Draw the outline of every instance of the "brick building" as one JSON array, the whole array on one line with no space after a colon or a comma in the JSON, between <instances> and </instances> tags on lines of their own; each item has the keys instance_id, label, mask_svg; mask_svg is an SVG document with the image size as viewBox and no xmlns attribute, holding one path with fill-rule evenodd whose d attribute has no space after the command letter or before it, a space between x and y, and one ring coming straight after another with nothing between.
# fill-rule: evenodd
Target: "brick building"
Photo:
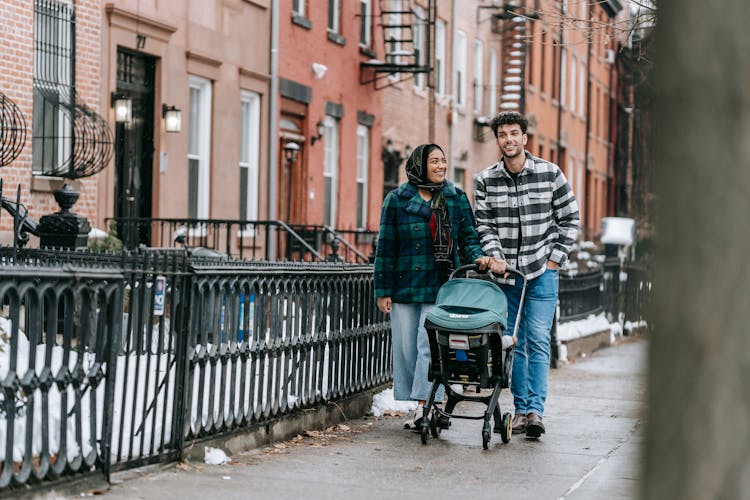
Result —
<instances>
[{"instance_id":1,"label":"brick building","mask_svg":"<svg viewBox=\"0 0 750 500\"><path fill-rule=\"evenodd\" d=\"M359 63L375 56L375 48L382 45L381 33L373 23L378 11L378 2L370 0L356 2L337 0L326 2L297 0L280 3L279 84L280 99L279 114L279 151L290 141L300 146L300 152L292 166L286 165L279 170L279 218L290 222L328 226L340 229L377 229L381 199L382 173L379 166L381 128L381 95L370 86L361 84L359 77Z\"/></svg>"},{"instance_id":2,"label":"brick building","mask_svg":"<svg viewBox=\"0 0 750 500\"><path fill-rule=\"evenodd\" d=\"M425 142L430 138L448 150L454 182L471 193L473 174L497 161L498 153L494 138L487 124L492 116L501 110L519 110L530 118L528 151L560 164L581 203L584 238L596 238L601 218L609 214L608 200L613 178L615 68L613 64L616 41L615 18L622 9L617 0L601 2L519 1L497 2L467 1L459 3L446 0L390 0L388 4L393 11L412 9L415 26L431 5L435 6L433 81L434 91L434 120L430 121L429 80L404 72L392 77L383 91L383 148L395 149L400 181L405 179L401 160L414 145ZM418 50L428 50L423 37L416 36ZM395 162L385 163L386 177ZM425 25L414 32L430 30L430 25Z\"/></svg>"},{"instance_id":3,"label":"brick building","mask_svg":"<svg viewBox=\"0 0 750 500\"><path fill-rule=\"evenodd\" d=\"M79 155L87 145L79 136L79 142L74 146L71 139L74 126L81 123L83 108L91 119L89 132L107 139L103 121L98 115L104 108L100 92L101 0L7 0L0 3L0 18L4 27L0 32L0 44L3 56L0 60L0 93L13 102L25 125L25 139L17 157L0 171L3 182L3 194L14 199L17 187L21 186L21 199L35 219L60 209L51 192L63 186L61 175L68 171L74 154ZM89 177L68 182L82 194L73 210L88 218L95 219L98 209L95 178ZM0 222L0 243L12 242L12 218L3 212ZM3 132L3 145L11 138ZM96 155L96 159L106 159L106 156Z\"/></svg>"}]
</instances>

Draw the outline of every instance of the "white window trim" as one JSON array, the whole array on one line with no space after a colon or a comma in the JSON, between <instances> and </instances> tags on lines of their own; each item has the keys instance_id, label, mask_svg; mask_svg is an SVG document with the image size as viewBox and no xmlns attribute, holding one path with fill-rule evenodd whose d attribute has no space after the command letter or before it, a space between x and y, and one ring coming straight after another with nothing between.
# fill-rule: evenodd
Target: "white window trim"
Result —
<instances>
[{"instance_id":1,"label":"white window trim","mask_svg":"<svg viewBox=\"0 0 750 500\"><path fill-rule=\"evenodd\" d=\"M364 36L365 40L363 44L362 40L362 34L360 34L360 46L366 48L370 48L372 45L372 0L360 0L360 9L362 4L366 5L365 6L364 25Z\"/></svg>"},{"instance_id":2,"label":"white window trim","mask_svg":"<svg viewBox=\"0 0 750 500\"><path fill-rule=\"evenodd\" d=\"M576 104L577 95L576 82L578 69L577 66L577 59L575 55L572 55L571 59L570 76L570 96L569 101L571 114L576 114L577 109Z\"/></svg>"},{"instance_id":3,"label":"white window trim","mask_svg":"<svg viewBox=\"0 0 750 500\"><path fill-rule=\"evenodd\" d=\"M340 15L341 3L340 5L341 0L333 0L332 3L334 12L332 18L333 26L328 26L328 32L336 34L340 34ZM329 9L331 4L329 2Z\"/></svg>"},{"instance_id":4,"label":"white window trim","mask_svg":"<svg viewBox=\"0 0 750 500\"><path fill-rule=\"evenodd\" d=\"M239 139L247 142L248 157L244 160L240 154L239 167L247 169L247 177L246 196L247 200L246 215L246 220L258 220L259 208L258 202L259 186L260 135L260 95L252 91L242 90L240 94L241 106L248 105L250 109L247 118L247 136ZM255 233L254 226L241 231L244 236L251 236ZM244 128L241 123L240 132ZM243 118L242 111L239 117Z\"/></svg>"},{"instance_id":5,"label":"white window trim","mask_svg":"<svg viewBox=\"0 0 750 500\"><path fill-rule=\"evenodd\" d=\"M298 16L305 17L305 0L297 0L298 2L298 8L295 10L293 7L293 14L297 15Z\"/></svg>"},{"instance_id":6,"label":"white window trim","mask_svg":"<svg viewBox=\"0 0 750 500\"><path fill-rule=\"evenodd\" d=\"M564 46L561 49L560 76L560 89L559 96L560 104L564 109L566 106L566 94L568 90L567 87L567 50Z\"/></svg>"},{"instance_id":7,"label":"white window trim","mask_svg":"<svg viewBox=\"0 0 750 500\"><path fill-rule=\"evenodd\" d=\"M478 115L482 115L483 111L483 69L484 47L482 41L478 39L475 39L474 46L474 112Z\"/></svg>"},{"instance_id":8,"label":"white window trim","mask_svg":"<svg viewBox=\"0 0 750 500\"><path fill-rule=\"evenodd\" d=\"M467 51L467 34L459 29L456 34L456 46L454 50L454 62L455 60L453 93L457 107L464 109L466 104L466 84L467 80L466 75Z\"/></svg>"},{"instance_id":9,"label":"white window trim","mask_svg":"<svg viewBox=\"0 0 750 500\"><path fill-rule=\"evenodd\" d=\"M436 92L439 96L445 94L446 54L445 38L446 34L446 26L444 20L438 19L436 23L435 58L436 56L437 73Z\"/></svg>"},{"instance_id":10,"label":"white window trim","mask_svg":"<svg viewBox=\"0 0 750 500\"><path fill-rule=\"evenodd\" d=\"M362 184L362 191L361 210L360 215L362 220L362 224L358 225L358 229L366 229L368 221L368 193L369 185L368 181L369 173L369 140L370 132L369 128L363 125L358 125L357 130L357 177L356 182L358 186ZM357 192L359 194L359 188Z\"/></svg>"},{"instance_id":11,"label":"white window trim","mask_svg":"<svg viewBox=\"0 0 750 500\"><path fill-rule=\"evenodd\" d=\"M425 12L423 8L419 6L414 6L414 45L416 50L418 50L419 58L417 62L418 65L422 66L426 65L426 49ZM418 88L423 88L425 85L425 73L416 73L414 76L414 86Z\"/></svg>"},{"instance_id":12,"label":"white window trim","mask_svg":"<svg viewBox=\"0 0 750 500\"><path fill-rule=\"evenodd\" d=\"M497 49L493 47L490 50L490 59L489 82L489 113L492 117L497 111Z\"/></svg>"},{"instance_id":13,"label":"white window trim","mask_svg":"<svg viewBox=\"0 0 750 500\"><path fill-rule=\"evenodd\" d=\"M199 160L197 215L197 219L205 219L209 218L210 188L211 126L212 118L211 110L212 96L212 88L211 81L207 79L193 75L189 75L189 88L198 89L200 93L199 112L201 119L198 142L198 154L194 155L188 154L188 158ZM205 232L205 228L202 228L201 233Z\"/></svg>"},{"instance_id":14,"label":"white window trim","mask_svg":"<svg viewBox=\"0 0 750 500\"><path fill-rule=\"evenodd\" d=\"M330 206L330 220L324 220L322 224L327 225L336 230L337 214L337 209L339 162L339 128L338 121L334 118L330 116L326 116L324 120L324 135L323 139L324 145L324 177L331 177ZM324 203L326 203L324 192Z\"/></svg>"}]
</instances>

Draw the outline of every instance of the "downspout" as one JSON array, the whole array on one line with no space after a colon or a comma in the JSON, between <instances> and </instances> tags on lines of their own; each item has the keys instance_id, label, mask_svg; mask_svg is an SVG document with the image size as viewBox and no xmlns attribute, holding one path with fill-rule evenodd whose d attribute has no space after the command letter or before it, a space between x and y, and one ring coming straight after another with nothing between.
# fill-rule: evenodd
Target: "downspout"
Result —
<instances>
[{"instance_id":1,"label":"downspout","mask_svg":"<svg viewBox=\"0 0 750 500\"><path fill-rule=\"evenodd\" d=\"M456 46L457 28L456 24L457 14L457 4L456 0L451 0L451 54L450 75L451 89L450 112L449 135L449 156L451 160L449 163L449 178L455 181L455 166L454 162L457 157L454 150L455 140L454 136L456 115L456 97L455 92L457 89L456 82L454 81L455 71L454 65L456 61Z\"/></svg>"},{"instance_id":2,"label":"downspout","mask_svg":"<svg viewBox=\"0 0 750 500\"><path fill-rule=\"evenodd\" d=\"M588 215L589 181L589 158L591 122L591 91L592 87L591 82L591 70L593 34L592 22L594 3L590 2L588 6L588 38L589 40L587 54L587 82L586 80L587 89L586 102L587 100L586 113L585 153L584 160L584 187L585 197L578 200L581 205L581 227L584 237L588 236L585 222Z\"/></svg>"},{"instance_id":3,"label":"downspout","mask_svg":"<svg viewBox=\"0 0 750 500\"><path fill-rule=\"evenodd\" d=\"M606 216L615 216L615 187L616 183L615 164L615 146L617 142L616 131L616 127L612 125L617 116L617 93L614 89L615 81L614 77L615 73L615 55L609 66L609 97L608 124L607 135L608 139L607 170L608 175L607 210ZM608 36L609 40L613 40L614 36ZM612 29L610 25L608 31ZM614 53L614 49L609 49ZM611 31L608 35L612 35Z\"/></svg>"},{"instance_id":4,"label":"downspout","mask_svg":"<svg viewBox=\"0 0 750 500\"><path fill-rule=\"evenodd\" d=\"M279 34L279 0L272 0L271 15L271 35L270 68L271 78L270 82L269 103L268 153L269 161L268 176L268 220L273 221L277 219L277 208L278 190L277 181L278 171L277 139L278 89L278 56ZM269 226L267 232L267 254L274 260L276 256L276 249L275 226Z\"/></svg>"},{"instance_id":5,"label":"downspout","mask_svg":"<svg viewBox=\"0 0 750 500\"><path fill-rule=\"evenodd\" d=\"M562 4L562 2L559 7L560 11L560 36L559 40L560 48L558 56L558 80L556 84L558 85L558 101L557 124L557 166L561 165L564 161L560 158L561 148L560 142L562 130L562 105L564 97L562 94L562 68L564 40L564 28L563 24L564 20L564 15Z\"/></svg>"}]
</instances>

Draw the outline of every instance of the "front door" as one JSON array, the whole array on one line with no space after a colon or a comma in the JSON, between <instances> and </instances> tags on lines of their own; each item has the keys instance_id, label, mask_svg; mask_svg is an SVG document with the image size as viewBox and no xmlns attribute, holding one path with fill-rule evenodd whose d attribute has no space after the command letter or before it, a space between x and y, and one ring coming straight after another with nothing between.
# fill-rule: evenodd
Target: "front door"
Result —
<instances>
[{"instance_id":1,"label":"front door","mask_svg":"<svg viewBox=\"0 0 750 500\"><path fill-rule=\"evenodd\" d=\"M117 229L119 237L128 248L133 248L141 244L150 245L151 224L145 221L136 222L132 219L152 218L152 174L154 142L154 96L155 58L123 49L118 49L117 60L117 92L131 99L132 103L132 120L128 123L117 123L115 133L115 165L116 169L115 186L115 216L119 221Z\"/></svg>"}]
</instances>

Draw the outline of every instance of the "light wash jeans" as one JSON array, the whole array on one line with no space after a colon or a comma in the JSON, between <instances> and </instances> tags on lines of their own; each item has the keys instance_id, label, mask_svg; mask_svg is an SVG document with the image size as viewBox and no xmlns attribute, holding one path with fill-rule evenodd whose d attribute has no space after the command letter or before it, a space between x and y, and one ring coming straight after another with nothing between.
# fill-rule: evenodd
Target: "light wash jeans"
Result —
<instances>
[{"instance_id":1,"label":"light wash jeans","mask_svg":"<svg viewBox=\"0 0 750 500\"><path fill-rule=\"evenodd\" d=\"M543 416L544 406L547 395L547 387L550 359L550 334L557 302L559 275L557 270L546 269L541 276L528 281L526 294L518 332L518 343L515 348L511 384L511 389L514 399L515 414L527 415L531 411ZM516 278L515 285L500 285L508 300L508 333L512 333L515 323L523 284L523 280Z\"/></svg>"},{"instance_id":2,"label":"light wash jeans","mask_svg":"<svg viewBox=\"0 0 750 500\"><path fill-rule=\"evenodd\" d=\"M426 315L434 308L434 304L408 303L393 303L390 315L392 334L393 371L394 385L394 400L403 400L428 401L433 383L427 377L430 364L430 353L429 342L424 324ZM442 402L444 390L441 385L436 394L435 402Z\"/></svg>"}]
</instances>

